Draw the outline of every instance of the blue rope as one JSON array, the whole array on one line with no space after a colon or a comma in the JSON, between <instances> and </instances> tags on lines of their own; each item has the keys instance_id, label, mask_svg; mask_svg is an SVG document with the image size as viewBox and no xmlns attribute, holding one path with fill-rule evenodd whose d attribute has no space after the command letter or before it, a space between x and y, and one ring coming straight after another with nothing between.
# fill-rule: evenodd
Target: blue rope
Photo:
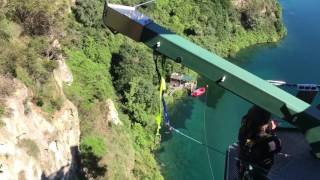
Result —
<instances>
[{"instance_id":1,"label":"blue rope","mask_svg":"<svg viewBox=\"0 0 320 180\"><path fill-rule=\"evenodd\" d=\"M170 122L169 115L168 115L166 103L164 97L164 93L162 93L162 98L163 112L164 121L167 126L170 126Z\"/></svg>"}]
</instances>

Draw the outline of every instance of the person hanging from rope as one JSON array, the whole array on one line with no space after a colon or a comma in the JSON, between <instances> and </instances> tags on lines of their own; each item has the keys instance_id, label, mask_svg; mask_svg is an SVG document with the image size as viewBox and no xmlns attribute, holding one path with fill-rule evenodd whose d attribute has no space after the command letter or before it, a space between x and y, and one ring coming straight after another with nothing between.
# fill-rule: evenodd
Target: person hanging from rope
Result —
<instances>
[{"instance_id":1,"label":"person hanging from rope","mask_svg":"<svg viewBox=\"0 0 320 180\"><path fill-rule=\"evenodd\" d=\"M242 121L238 136L239 146L239 162L238 166L239 170L239 179L241 180L245 179L264 180L268 180L267 175L272 166L274 162L274 155L281 151L281 143L280 139L276 136L275 131L276 127L275 123L271 119L271 114L267 111L257 106L253 106L243 118Z\"/></svg>"}]
</instances>

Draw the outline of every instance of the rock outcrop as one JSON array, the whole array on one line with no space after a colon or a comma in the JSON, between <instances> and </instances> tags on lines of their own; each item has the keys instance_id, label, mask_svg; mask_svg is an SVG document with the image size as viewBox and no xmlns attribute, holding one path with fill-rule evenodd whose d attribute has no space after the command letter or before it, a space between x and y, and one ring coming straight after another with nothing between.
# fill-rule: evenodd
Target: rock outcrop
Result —
<instances>
[{"instance_id":1,"label":"rock outcrop","mask_svg":"<svg viewBox=\"0 0 320 180\"><path fill-rule=\"evenodd\" d=\"M78 114L76 107L68 100L64 96L62 92L62 82L71 83L72 77L67 68L63 60L59 60L59 68L55 71L54 75L58 85L61 89L61 96L63 96L64 102L60 110L54 113L52 118L48 119L44 112L38 107L30 101L32 94L27 87L17 80L14 80L15 90L11 95L5 98L6 108L8 112L1 120L3 125L0 130L0 158L1 168L0 179L16 180L17 179L28 179L32 180L45 178L52 179L56 178L61 179L71 179L75 172L77 163L80 134L80 128Z\"/></svg>"},{"instance_id":2,"label":"rock outcrop","mask_svg":"<svg viewBox=\"0 0 320 180\"><path fill-rule=\"evenodd\" d=\"M122 123L119 118L118 115L118 113L112 100L110 99L109 98L106 102L105 106L107 114L106 113L106 117L107 121L116 125L122 125Z\"/></svg>"}]
</instances>

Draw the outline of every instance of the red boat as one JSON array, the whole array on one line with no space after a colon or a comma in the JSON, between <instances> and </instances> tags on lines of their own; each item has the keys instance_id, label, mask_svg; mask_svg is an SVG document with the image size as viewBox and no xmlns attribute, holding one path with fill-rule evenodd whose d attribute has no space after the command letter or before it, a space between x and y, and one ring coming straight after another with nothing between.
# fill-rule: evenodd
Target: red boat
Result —
<instances>
[{"instance_id":1,"label":"red boat","mask_svg":"<svg viewBox=\"0 0 320 180\"><path fill-rule=\"evenodd\" d=\"M191 93L192 96L196 97L200 96L206 92L206 91L205 87L201 87L195 90Z\"/></svg>"}]
</instances>

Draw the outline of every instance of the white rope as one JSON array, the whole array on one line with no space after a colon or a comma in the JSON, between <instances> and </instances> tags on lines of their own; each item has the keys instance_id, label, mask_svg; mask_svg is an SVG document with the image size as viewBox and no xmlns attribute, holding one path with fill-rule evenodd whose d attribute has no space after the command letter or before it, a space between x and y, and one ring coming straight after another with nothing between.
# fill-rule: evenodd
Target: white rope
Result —
<instances>
[{"instance_id":1,"label":"white rope","mask_svg":"<svg viewBox=\"0 0 320 180\"><path fill-rule=\"evenodd\" d=\"M204 115L204 124L203 122L204 126L204 130L205 144L208 144L207 140L206 125L206 113L207 99L207 95L208 89L207 87L205 100ZM214 175L212 166L211 162L210 153L209 155L209 150L208 146L206 146L206 150L209 164L211 175L213 180L214 180Z\"/></svg>"},{"instance_id":2,"label":"white rope","mask_svg":"<svg viewBox=\"0 0 320 180\"><path fill-rule=\"evenodd\" d=\"M148 1L134 6L134 8L137 8L143 5L148 4L156 0L150 0Z\"/></svg>"},{"instance_id":3,"label":"white rope","mask_svg":"<svg viewBox=\"0 0 320 180\"><path fill-rule=\"evenodd\" d=\"M168 130L172 130L174 131L178 134L181 135L190 140L192 140L192 141L207 147L208 148L209 148L214 151L223 155L225 155L225 153L217 149L206 144L205 143L198 140L182 132L177 129L176 129L170 125L166 124L166 126L170 129Z\"/></svg>"},{"instance_id":4,"label":"white rope","mask_svg":"<svg viewBox=\"0 0 320 180\"><path fill-rule=\"evenodd\" d=\"M174 128L170 126L170 128L171 128L177 133L193 141L202 145L204 144L198 140L195 139L183 133L177 129Z\"/></svg>"}]
</instances>

